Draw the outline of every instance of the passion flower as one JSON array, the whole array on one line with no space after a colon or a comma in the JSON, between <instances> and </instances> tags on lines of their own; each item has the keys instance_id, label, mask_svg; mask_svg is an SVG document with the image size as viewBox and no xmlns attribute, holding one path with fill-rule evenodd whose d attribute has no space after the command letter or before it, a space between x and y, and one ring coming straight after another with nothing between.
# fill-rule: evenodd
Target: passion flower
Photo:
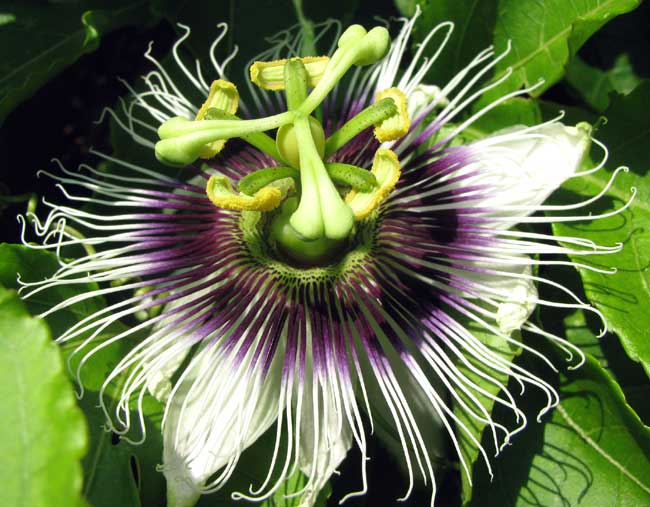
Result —
<instances>
[{"instance_id":1,"label":"passion flower","mask_svg":"<svg viewBox=\"0 0 650 507\"><path fill-rule=\"evenodd\" d=\"M132 427L131 408L138 410L147 391L165 403L163 472L168 480L169 506L184 507L227 484L243 451L274 425L276 440L266 479L232 498L258 500L271 496L298 467L308 478L300 504L309 507L353 444L362 455L359 493L366 492L367 433L377 413L389 422L401 446L412 489L415 474L425 477L435 497L435 463L442 431L446 431L462 462L457 435L465 432L489 465L485 449L451 408L453 403L490 431L497 451L527 424L514 395L499 379L505 375L546 395L545 413L558 403L558 394L548 382L491 350L475 330L479 329L550 362L520 338L520 330L552 340L571 354L580 350L527 320L536 305L558 305L598 312L558 282L542 278L535 268L548 262L547 254L605 254L619 249L564 236L558 246L553 236L516 225L599 218L574 212L599 197L569 206L544 206L545 199L567 179L582 177L580 169L592 143L590 125L565 126L557 119L532 127L517 126L468 143L464 130L489 110L529 89L504 96L473 115L462 116L471 103L496 84L479 85L501 57L487 48L444 87L421 83L453 30L448 22L433 29L410 61L404 56L415 18L405 21L392 43L386 28L351 26L338 36L329 56L295 54L295 30L279 34L276 46L261 54L244 73L251 78L249 103L243 100L225 68L213 55L226 27L210 49L214 81L209 85L199 67L192 73L179 54L183 36L172 50L179 71L205 100L194 103L147 52L156 69L144 77L145 91L135 91L121 113L109 111L135 142L151 148L160 161L184 168L176 178L100 153L121 171L49 174L62 185L93 191L89 198L64 190L72 205L55 205L44 223L30 216L44 249L83 245L88 255L67 263L48 280L26 285L25 298L53 286L97 281L101 288L62 302L46 315L97 295L110 295L111 305L81 320L57 338L60 343L83 339L76 351L85 361L97 351L145 331L148 335L131 349L106 379L99 399L113 431L126 435ZM480 400L487 399L514 413L517 425L509 429L495 422ZM568 296L565 302L540 300L536 285L550 284ZM105 391L120 378L116 412L106 409ZM141 321L120 332L111 332L113 322L134 317ZM555 217L534 213L546 210L569 212ZM320 26L320 35L339 26L331 22ZM434 52L429 44L441 36L444 40ZM481 376L484 385L466 375L466 370ZM497 396L486 385L501 388Z\"/></svg>"}]
</instances>

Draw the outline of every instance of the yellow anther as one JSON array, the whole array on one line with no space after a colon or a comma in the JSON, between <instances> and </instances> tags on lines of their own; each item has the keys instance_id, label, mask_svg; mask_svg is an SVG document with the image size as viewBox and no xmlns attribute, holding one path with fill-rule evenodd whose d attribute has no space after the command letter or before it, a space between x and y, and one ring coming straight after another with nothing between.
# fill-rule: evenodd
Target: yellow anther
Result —
<instances>
[{"instance_id":1,"label":"yellow anther","mask_svg":"<svg viewBox=\"0 0 650 507\"><path fill-rule=\"evenodd\" d=\"M364 192L350 191L346 197L346 202L352 209L356 220L359 221L368 217L388 196L395 186L400 176L400 164L396 154L393 151L385 149L378 149L375 155L371 172L377 180L378 186L370 192Z\"/></svg>"},{"instance_id":2,"label":"yellow anther","mask_svg":"<svg viewBox=\"0 0 650 507\"><path fill-rule=\"evenodd\" d=\"M404 93L396 87L392 87L378 92L376 98L375 102L388 98L392 99L397 107L397 114L386 119L375 125L374 134L378 141L382 142L396 140L408 133L410 126L410 120L407 108L407 99Z\"/></svg>"},{"instance_id":3,"label":"yellow anther","mask_svg":"<svg viewBox=\"0 0 650 507\"><path fill-rule=\"evenodd\" d=\"M282 193L280 189L268 186L261 189L252 196L248 196L236 193L227 177L220 175L213 175L209 180L206 187L206 193L212 203L221 208L232 210L269 211L274 209L279 206L282 198Z\"/></svg>"},{"instance_id":4,"label":"yellow anther","mask_svg":"<svg viewBox=\"0 0 650 507\"><path fill-rule=\"evenodd\" d=\"M214 81L211 85L209 95L197 113L195 120L203 120L209 108L215 108L232 115L237 112L239 100L239 95L236 86L231 82L219 79ZM199 156L204 159L212 158L222 150L227 140L218 140L206 145Z\"/></svg>"},{"instance_id":5,"label":"yellow anther","mask_svg":"<svg viewBox=\"0 0 650 507\"><path fill-rule=\"evenodd\" d=\"M288 60L282 59L269 62L255 62L250 68L250 75L251 81L262 89L278 91L285 89L284 71L284 67ZM324 73L330 58L326 56L318 57L309 56L309 57L296 58L304 64L308 75L307 85L314 88L317 85Z\"/></svg>"},{"instance_id":6,"label":"yellow anther","mask_svg":"<svg viewBox=\"0 0 650 507\"><path fill-rule=\"evenodd\" d=\"M238 108L239 98L238 90L234 84L225 80L220 79L214 81L211 85L209 95L207 99L203 104L197 113L195 120L202 120L209 108L216 108L230 114L235 114Z\"/></svg>"}]
</instances>

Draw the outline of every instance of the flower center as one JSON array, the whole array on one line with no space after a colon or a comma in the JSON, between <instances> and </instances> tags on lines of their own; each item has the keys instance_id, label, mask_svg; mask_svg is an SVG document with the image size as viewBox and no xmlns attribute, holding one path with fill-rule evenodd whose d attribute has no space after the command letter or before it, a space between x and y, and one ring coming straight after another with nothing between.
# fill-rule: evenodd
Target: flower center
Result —
<instances>
[{"instance_id":1,"label":"flower center","mask_svg":"<svg viewBox=\"0 0 650 507\"><path fill-rule=\"evenodd\" d=\"M349 276L368 263L368 258L374 248L377 225L377 220L367 220L355 227L354 233L336 248L322 247L313 242L289 250L269 239L280 233L271 233L272 229L277 228L279 222L263 213L257 212L243 211L239 223L243 241L253 260L268 270L287 285L308 285L312 283L331 283L343 277ZM291 203L292 197L286 200Z\"/></svg>"},{"instance_id":2,"label":"flower center","mask_svg":"<svg viewBox=\"0 0 650 507\"><path fill-rule=\"evenodd\" d=\"M384 27L376 27L368 32L359 25L352 25L340 36L337 49L331 57L308 57L256 63L251 67L251 80L264 90L284 90L288 111L263 118L242 120L235 115L239 99L236 87L227 81L217 80L212 84L209 96L193 120L179 117L168 120L157 130L161 139L156 145L156 155L162 162L173 165L187 165L200 158L212 158L221 150L228 139L239 137L274 159L278 165L259 169L239 180L236 191L224 175L213 175L208 182L205 193L216 206L228 209L269 213L262 234L280 257L303 266L324 266L341 257L351 243L358 222L364 220L388 195L396 184L400 169L396 154L387 149L378 149L371 170L353 165L328 162L329 157L368 127L375 126L375 135L380 142L395 140L407 133L410 125L404 93L395 88L379 91L376 102L349 120L327 139L320 123L312 115L346 72L354 65L373 65L387 53L391 42ZM265 132L276 130L275 139Z\"/></svg>"}]
</instances>

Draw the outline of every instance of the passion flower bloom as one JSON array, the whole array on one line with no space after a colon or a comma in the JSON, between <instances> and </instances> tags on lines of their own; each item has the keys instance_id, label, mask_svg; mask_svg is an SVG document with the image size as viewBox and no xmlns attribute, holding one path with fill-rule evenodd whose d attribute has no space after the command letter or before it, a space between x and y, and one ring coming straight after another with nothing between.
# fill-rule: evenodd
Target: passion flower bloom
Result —
<instances>
[{"instance_id":1,"label":"passion flower bloom","mask_svg":"<svg viewBox=\"0 0 650 507\"><path fill-rule=\"evenodd\" d=\"M147 52L155 67L119 112L109 111L135 142L150 148L162 162L182 167L175 177L97 152L111 166L104 172L82 165L82 171L53 174L71 205L52 204L47 220L28 215L45 250L84 246L85 256L67 262L48 280L25 284L26 298L53 286L97 282L100 288L63 301L44 316L96 296L108 296L109 306L79 321L58 338L59 343L79 342L74 353L82 356L76 376L93 353L145 333L109 374L99 395L112 431L127 434L147 392L165 403L163 472L168 480L169 506L184 507L227 484L242 453L269 429L276 434L274 451L267 457L268 476L248 492L232 492L233 499L259 500L271 496L298 468L309 478L299 494L303 506L310 506L353 444L361 453L358 495L366 492L367 437L377 420L390 427L400 444L411 491L416 475L425 479L435 495L435 463L446 453L439 431L446 431L466 473L470 474L459 447L461 434L476 445L489 467L487 453L497 451L527 424L503 377L544 392L547 401L540 415L558 404L558 394L548 382L494 351L482 338L486 334L552 363L521 338L520 331L555 342L579 363L580 351L562 338L541 329L528 319L537 304L597 311L557 281L542 277L536 267L569 262L548 259L555 254L599 255L619 250L576 238L558 238L517 225L600 218L575 212L601 196L563 207L542 204L564 181L601 168L578 172L593 142L589 125L565 126L557 119L532 127L517 126L465 143L464 130L491 109L529 89L502 97L470 116L469 105L503 80L482 84L501 57L488 47L443 87L421 82L451 36L452 24L441 23L426 38L410 61L406 55L414 20L405 20L392 43L387 28L352 26L341 32L335 21L318 26L317 38L336 40L328 56L300 57L301 39L295 28L279 34L245 73L250 99L246 103L225 73L230 57L220 64L213 55L226 27L209 50L214 69L189 68L180 50L184 37L173 47L174 77ZM511 411L517 423L510 429L494 421L484 400ZM462 419L486 425L495 449L485 450ZM567 297L562 302L539 299L536 285L551 285ZM116 411L109 411L104 398L112 385L118 386ZM112 331L118 320L130 323L123 331Z\"/></svg>"}]
</instances>

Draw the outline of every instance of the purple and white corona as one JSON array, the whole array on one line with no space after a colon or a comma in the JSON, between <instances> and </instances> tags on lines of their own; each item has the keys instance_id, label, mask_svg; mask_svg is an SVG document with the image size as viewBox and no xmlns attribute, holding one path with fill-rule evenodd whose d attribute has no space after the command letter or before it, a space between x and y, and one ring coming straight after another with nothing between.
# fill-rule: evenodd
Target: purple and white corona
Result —
<instances>
[{"instance_id":1,"label":"purple and white corona","mask_svg":"<svg viewBox=\"0 0 650 507\"><path fill-rule=\"evenodd\" d=\"M147 53L156 69L144 76L144 92L131 89L131 99L112 115L137 143L149 147L161 162L181 167L176 178L103 154L95 154L120 170L100 172L88 166L52 174L70 204L48 204L52 212L43 220L29 216L43 249L82 245L87 255L65 263L50 279L24 284L25 298L56 285L98 283L99 289L61 302L46 315L98 295L109 296L110 306L81 320L57 338L60 344L80 340L78 378L91 355L117 342L145 334L107 377L99 398L112 431L126 435L142 422L131 420L148 392L164 403L164 471L170 507L191 507L201 495L226 487L243 451L268 429L276 433L276 446L266 458L269 476L246 491L231 492L233 499L253 501L269 497L299 468L309 479L297 496L309 507L353 445L361 453L357 496L366 492L367 440L379 413L400 443L411 490L416 477L424 478L436 497L435 464L448 438L460 457L459 435L471 440L486 461L528 424L516 397L500 379L510 377L522 388L540 389L546 396L545 413L558 403L558 394L546 381L496 353L481 338L485 334L551 362L521 337L520 330L557 343L578 366L581 352L528 320L537 304L596 311L560 283L541 277L536 266L559 262L546 256L574 252L596 256L621 249L571 237L558 238L517 225L599 218L578 211L602 195L567 207L542 204L565 181L602 168L580 169L594 142L589 125L565 126L557 119L532 127L516 126L468 143L465 129L491 109L531 89L504 96L472 115L465 113L472 103L507 77L484 84L501 56L489 48L479 54L447 84L421 82L452 34L453 24L443 23L430 32L410 60L405 56L415 19L403 20L392 42L386 28L341 27L335 21L318 25L317 38L335 40L328 56L300 57L301 38L297 27L275 36L272 46L244 70L249 99L246 103L226 72L230 59L219 63L214 55L226 25L209 51L214 68L189 67L179 51L190 29L173 48L176 78ZM493 444L486 450L456 414L459 409L489 431ZM513 413L513 428L497 424L483 404L488 399ZM549 284L565 296L562 301L540 300L536 286ZM107 409L106 396L118 384L116 410ZM113 322L125 319L133 324L121 332L111 332Z\"/></svg>"}]
</instances>

